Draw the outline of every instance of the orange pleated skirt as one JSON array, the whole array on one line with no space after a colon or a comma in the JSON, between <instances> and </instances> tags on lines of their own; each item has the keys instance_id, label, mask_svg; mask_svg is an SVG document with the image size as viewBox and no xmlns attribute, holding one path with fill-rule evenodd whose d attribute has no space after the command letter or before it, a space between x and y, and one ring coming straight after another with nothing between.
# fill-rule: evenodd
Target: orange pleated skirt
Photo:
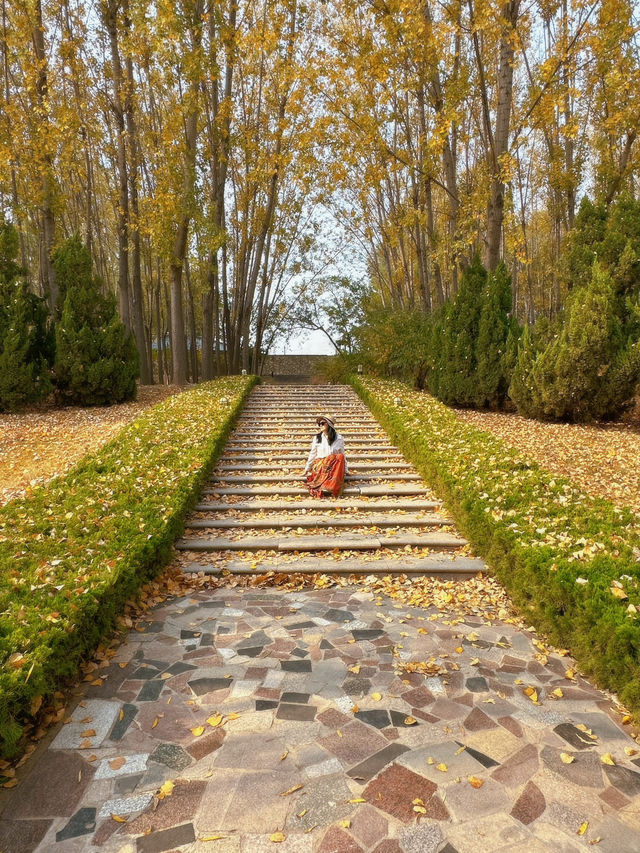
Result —
<instances>
[{"instance_id":1,"label":"orange pleated skirt","mask_svg":"<svg viewBox=\"0 0 640 853\"><path fill-rule=\"evenodd\" d=\"M311 469L306 478L306 484L311 496L318 498L327 495L338 497L342 492L345 474L345 454L339 453L315 460L312 464Z\"/></svg>"}]
</instances>

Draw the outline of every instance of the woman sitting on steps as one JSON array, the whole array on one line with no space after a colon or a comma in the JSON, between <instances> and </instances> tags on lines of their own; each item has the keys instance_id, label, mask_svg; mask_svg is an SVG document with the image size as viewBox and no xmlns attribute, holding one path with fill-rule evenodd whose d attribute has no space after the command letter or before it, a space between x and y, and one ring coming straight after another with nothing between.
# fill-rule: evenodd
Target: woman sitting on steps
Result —
<instances>
[{"instance_id":1,"label":"woman sitting on steps","mask_svg":"<svg viewBox=\"0 0 640 853\"><path fill-rule=\"evenodd\" d=\"M327 416L319 416L316 421L322 430L314 436L305 469L304 479L311 496L316 497L329 496L338 497L342 491L345 475L348 471L345 456L344 438L336 432L333 419Z\"/></svg>"}]
</instances>

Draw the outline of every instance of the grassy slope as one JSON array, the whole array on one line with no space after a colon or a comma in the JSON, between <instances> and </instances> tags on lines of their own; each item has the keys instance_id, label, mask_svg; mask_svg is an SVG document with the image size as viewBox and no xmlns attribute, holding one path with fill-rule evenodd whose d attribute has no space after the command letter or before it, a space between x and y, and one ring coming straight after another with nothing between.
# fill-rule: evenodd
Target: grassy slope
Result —
<instances>
[{"instance_id":1,"label":"grassy slope","mask_svg":"<svg viewBox=\"0 0 640 853\"><path fill-rule=\"evenodd\" d=\"M245 399L257 379L253 377L229 377L210 382L158 404L122 430L119 435L96 454L85 457L75 468L23 499L13 501L0 510L0 756L14 753L30 708L57 689L66 678L74 676L83 657L90 653L113 625L124 604L168 559L174 541L182 532L184 520L219 455Z\"/></svg>"}]
</instances>

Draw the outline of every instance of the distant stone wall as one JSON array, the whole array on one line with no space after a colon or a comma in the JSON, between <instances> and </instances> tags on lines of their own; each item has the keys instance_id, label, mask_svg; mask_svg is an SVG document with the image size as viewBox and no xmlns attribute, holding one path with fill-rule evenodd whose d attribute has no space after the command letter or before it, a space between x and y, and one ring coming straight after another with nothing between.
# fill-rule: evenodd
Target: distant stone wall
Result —
<instances>
[{"instance_id":1,"label":"distant stone wall","mask_svg":"<svg viewBox=\"0 0 640 853\"><path fill-rule=\"evenodd\" d=\"M270 376L273 371L273 376L314 376L318 371L321 363L329 357L322 355L267 355L262 373L263 376Z\"/></svg>"}]
</instances>

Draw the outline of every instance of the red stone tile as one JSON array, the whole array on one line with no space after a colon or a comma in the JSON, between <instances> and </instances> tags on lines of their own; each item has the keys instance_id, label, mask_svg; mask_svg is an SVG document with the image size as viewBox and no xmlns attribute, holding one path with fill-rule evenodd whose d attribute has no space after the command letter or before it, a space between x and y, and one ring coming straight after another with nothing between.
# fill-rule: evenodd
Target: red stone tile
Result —
<instances>
[{"instance_id":1,"label":"red stone tile","mask_svg":"<svg viewBox=\"0 0 640 853\"><path fill-rule=\"evenodd\" d=\"M455 700L457 702L468 707L473 707L474 703L474 698L473 694L469 693L465 693L456 697Z\"/></svg>"},{"instance_id":2,"label":"red stone tile","mask_svg":"<svg viewBox=\"0 0 640 853\"><path fill-rule=\"evenodd\" d=\"M254 691L253 698L259 698L271 700L279 700L281 691L275 688L270 688L260 687Z\"/></svg>"},{"instance_id":3,"label":"red stone tile","mask_svg":"<svg viewBox=\"0 0 640 853\"><path fill-rule=\"evenodd\" d=\"M371 847L388 835L388 822L377 810L368 805L363 805L358 807L357 811L351 821L350 832L367 848Z\"/></svg>"},{"instance_id":4,"label":"red stone tile","mask_svg":"<svg viewBox=\"0 0 640 853\"><path fill-rule=\"evenodd\" d=\"M386 839L379 844L374 850L373 853L403 853L397 841L393 839Z\"/></svg>"},{"instance_id":5,"label":"red stone tile","mask_svg":"<svg viewBox=\"0 0 640 853\"><path fill-rule=\"evenodd\" d=\"M168 828L192 819L199 805L206 787L206 781L188 781L178 780L170 797L166 797L160 801L155 812L147 811L123 826L123 832L129 835L133 835L146 832L151 824L154 831Z\"/></svg>"},{"instance_id":6,"label":"red stone tile","mask_svg":"<svg viewBox=\"0 0 640 853\"><path fill-rule=\"evenodd\" d=\"M511 810L511 816L518 820L523 824L528 825L542 815L546 808L546 801L540 789L530 780Z\"/></svg>"},{"instance_id":7,"label":"red stone tile","mask_svg":"<svg viewBox=\"0 0 640 853\"><path fill-rule=\"evenodd\" d=\"M537 771L539 766L538 749L534 744L527 744L500 766L495 769L491 774L493 779L511 788L518 787L531 779Z\"/></svg>"},{"instance_id":8,"label":"red stone tile","mask_svg":"<svg viewBox=\"0 0 640 853\"><path fill-rule=\"evenodd\" d=\"M399 736L398 730L394 727L390 727L382 730L381 733L390 741L398 740Z\"/></svg>"},{"instance_id":9,"label":"red stone tile","mask_svg":"<svg viewBox=\"0 0 640 853\"><path fill-rule=\"evenodd\" d=\"M411 714L412 716L430 723L434 723L439 722L439 718L433 715L412 707Z\"/></svg>"},{"instance_id":10,"label":"red stone tile","mask_svg":"<svg viewBox=\"0 0 640 853\"><path fill-rule=\"evenodd\" d=\"M349 765L359 763L387 745L387 740L371 727L357 721L347 723L341 730L341 736L335 733L319 740L319 745L326 749Z\"/></svg>"},{"instance_id":11,"label":"red stone tile","mask_svg":"<svg viewBox=\"0 0 640 853\"><path fill-rule=\"evenodd\" d=\"M337 827L331 827L326 833L318 850L317 853L364 853L363 848L345 831Z\"/></svg>"},{"instance_id":12,"label":"red stone tile","mask_svg":"<svg viewBox=\"0 0 640 853\"><path fill-rule=\"evenodd\" d=\"M426 806L437 790L436 784L409 770L396 764L392 764L367 785L362 795L370 804L404 822L409 822L415 820L416 814L413 810L412 801L416 798L422 799ZM436 806L434 817L441 820L437 815L442 813L442 809L446 810L440 801L441 809Z\"/></svg>"},{"instance_id":13,"label":"red stone tile","mask_svg":"<svg viewBox=\"0 0 640 853\"><path fill-rule=\"evenodd\" d=\"M246 670L244 678L248 680L261 680L265 678L267 674L268 670L266 667L253 666L249 666Z\"/></svg>"},{"instance_id":14,"label":"red stone tile","mask_svg":"<svg viewBox=\"0 0 640 853\"><path fill-rule=\"evenodd\" d=\"M353 719L335 709L328 709L317 715L316 719L328 727L336 729L342 727L343 727L352 721Z\"/></svg>"},{"instance_id":15,"label":"red stone tile","mask_svg":"<svg viewBox=\"0 0 640 853\"><path fill-rule=\"evenodd\" d=\"M72 815L91 780L95 772L95 768L86 762L77 751L49 750L35 763L28 777L22 782L16 795L12 796L2 814L3 819L37 819Z\"/></svg>"},{"instance_id":16,"label":"red stone tile","mask_svg":"<svg viewBox=\"0 0 640 853\"><path fill-rule=\"evenodd\" d=\"M498 728L497 724L480 709L476 707L471 712L465 719L463 722L463 726L469 731L481 731L489 729Z\"/></svg>"}]
</instances>

